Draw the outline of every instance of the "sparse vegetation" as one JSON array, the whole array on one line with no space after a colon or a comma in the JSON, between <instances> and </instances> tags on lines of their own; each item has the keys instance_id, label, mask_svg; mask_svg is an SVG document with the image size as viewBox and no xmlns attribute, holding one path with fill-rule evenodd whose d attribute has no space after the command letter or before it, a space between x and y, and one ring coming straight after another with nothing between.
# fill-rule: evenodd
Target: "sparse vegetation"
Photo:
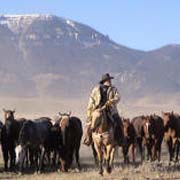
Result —
<instances>
[{"instance_id":1,"label":"sparse vegetation","mask_svg":"<svg viewBox=\"0 0 180 180\"><path fill-rule=\"evenodd\" d=\"M180 178L180 168L179 164L173 164L169 165L168 162L167 158L168 156L167 151L165 146L163 146L162 160L163 161L159 163L157 162L150 163L152 162L144 162L143 164L139 164L139 158L138 156L137 163L128 165L124 165L123 162L122 154L120 150L116 154L116 155L114 168L111 175L106 174L102 177L98 174L98 170L97 167L95 167L90 148L89 148L82 146L81 153L81 159L82 169L79 173L73 166L72 168L68 173L56 172L52 172L49 170L46 172L42 174L34 174L30 172L27 172L23 175L18 175L18 173L3 172L2 168L3 166L2 157L1 155L0 168L0 179L6 180L10 179L15 180L13 179L28 180L47 180L51 179L56 180L62 179L63 180L69 179L74 180L98 180L102 179L109 180L179 180Z\"/></svg>"}]
</instances>

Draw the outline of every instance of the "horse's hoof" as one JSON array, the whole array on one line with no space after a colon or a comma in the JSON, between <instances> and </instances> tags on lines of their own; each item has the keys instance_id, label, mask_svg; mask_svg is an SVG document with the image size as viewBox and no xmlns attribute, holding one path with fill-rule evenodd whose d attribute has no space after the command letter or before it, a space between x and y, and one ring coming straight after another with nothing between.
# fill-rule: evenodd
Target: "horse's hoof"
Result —
<instances>
[{"instance_id":1,"label":"horse's hoof","mask_svg":"<svg viewBox=\"0 0 180 180\"><path fill-rule=\"evenodd\" d=\"M18 172L18 176L22 176L24 174L22 172Z\"/></svg>"},{"instance_id":2,"label":"horse's hoof","mask_svg":"<svg viewBox=\"0 0 180 180\"><path fill-rule=\"evenodd\" d=\"M80 168L75 168L75 172L78 173L80 172Z\"/></svg>"},{"instance_id":3,"label":"horse's hoof","mask_svg":"<svg viewBox=\"0 0 180 180\"><path fill-rule=\"evenodd\" d=\"M103 171L99 171L99 173L102 177L103 175Z\"/></svg>"},{"instance_id":4,"label":"horse's hoof","mask_svg":"<svg viewBox=\"0 0 180 180\"><path fill-rule=\"evenodd\" d=\"M107 168L107 173L110 174L112 172L112 168L110 167Z\"/></svg>"},{"instance_id":5,"label":"horse's hoof","mask_svg":"<svg viewBox=\"0 0 180 180\"><path fill-rule=\"evenodd\" d=\"M42 172L43 171L39 170L38 169L37 174L41 174Z\"/></svg>"}]
</instances>

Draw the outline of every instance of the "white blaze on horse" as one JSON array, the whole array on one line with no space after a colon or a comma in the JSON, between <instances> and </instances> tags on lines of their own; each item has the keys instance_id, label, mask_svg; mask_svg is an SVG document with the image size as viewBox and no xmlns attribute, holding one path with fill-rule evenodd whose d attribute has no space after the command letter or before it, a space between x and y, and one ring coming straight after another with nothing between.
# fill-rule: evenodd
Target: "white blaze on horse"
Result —
<instances>
[{"instance_id":1,"label":"white blaze on horse","mask_svg":"<svg viewBox=\"0 0 180 180\"><path fill-rule=\"evenodd\" d=\"M113 161L114 159L115 148L117 145L116 141L115 143L114 133L114 129L113 122L108 115L106 114L105 106L100 109L95 110L92 114L92 121L91 128L93 132L92 133L92 137L95 149L97 153L99 164L99 174L103 175L103 162L106 161L106 171L109 173L111 173Z\"/></svg>"}]
</instances>

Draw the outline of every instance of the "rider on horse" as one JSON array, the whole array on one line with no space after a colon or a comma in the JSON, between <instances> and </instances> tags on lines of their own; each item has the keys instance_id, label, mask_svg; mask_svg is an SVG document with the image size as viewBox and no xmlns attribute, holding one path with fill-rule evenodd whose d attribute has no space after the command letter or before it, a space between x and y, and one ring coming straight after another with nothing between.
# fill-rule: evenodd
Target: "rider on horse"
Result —
<instances>
[{"instance_id":1,"label":"rider on horse","mask_svg":"<svg viewBox=\"0 0 180 180\"><path fill-rule=\"evenodd\" d=\"M87 111L86 131L85 135L84 144L88 145L89 146L92 142L92 131L91 127L92 119L92 114L95 110L103 107L104 105L106 108L106 110L107 116L111 116L109 118L113 121L114 129L114 136L116 141L118 145L122 145L123 135L122 125L122 121L118 113L117 106L117 105L120 100L120 96L118 92L117 88L113 87L111 83L111 80L115 78L113 77L112 77L107 73L103 75L102 74L102 78L99 84L93 88L89 101Z\"/></svg>"}]
</instances>

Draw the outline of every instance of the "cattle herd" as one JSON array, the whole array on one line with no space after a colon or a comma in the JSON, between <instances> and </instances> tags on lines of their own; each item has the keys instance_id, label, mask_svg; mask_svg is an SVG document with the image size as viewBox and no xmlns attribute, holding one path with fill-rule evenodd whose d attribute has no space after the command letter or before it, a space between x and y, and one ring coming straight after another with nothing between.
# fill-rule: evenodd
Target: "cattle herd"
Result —
<instances>
[{"instance_id":1,"label":"cattle herd","mask_svg":"<svg viewBox=\"0 0 180 180\"><path fill-rule=\"evenodd\" d=\"M83 134L83 130L82 123L80 119L71 115L71 113L59 113L59 119L55 122L47 117L43 117L36 119L30 120L23 118L19 119L15 119L14 115L15 111L13 110L7 110L3 109L4 113L4 123L0 122L0 139L2 152L4 163L4 171L17 171L20 173L24 173L28 168L40 173L40 172L44 171L46 166L53 167L66 173L70 167L75 156L77 167L80 171L81 168L79 160L79 151ZM122 118L123 126L122 130L124 135L121 147L122 149L124 159L124 163L135 162L135 149L137 148L139 151L142 163L146 159L152 161L161 161L161 147L163 139L167 145L169 156L169 162L173 161L177 162L178 158L180 141L180 115L173 112L162 112L162 116L155 115L141 116L136 117L131 120L127 118ZM96 161L96 154L94 150L93 143L92 145L93 154Z\"/></svg>"}]
</instances>

